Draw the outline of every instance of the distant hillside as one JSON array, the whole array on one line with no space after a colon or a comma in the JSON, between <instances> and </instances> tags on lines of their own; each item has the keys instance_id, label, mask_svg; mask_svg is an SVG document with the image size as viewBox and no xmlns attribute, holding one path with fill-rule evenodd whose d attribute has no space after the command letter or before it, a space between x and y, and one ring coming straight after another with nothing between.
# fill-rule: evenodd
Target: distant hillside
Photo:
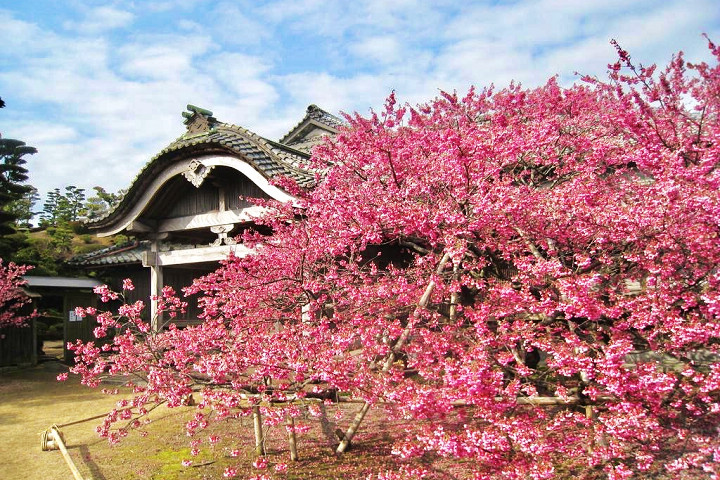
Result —
<instances>
[{"instance_id":1,"label":"distant hillside","mask_svg":"<svg viewBox=\"0 0 720 480\"><path fill-rule=\"evenodd\" d=\"M25 245L16 252L12 259L19 263L28 264L35 267L31 274L38 275L73 275L79 273L76 268L71 267L66 264L67 260L77 255L83 254L127 241L127 237L122 235L107 237L99 237L89 232L81 222L68 222L57 226L51 226L18 234L24 235Z\"/></svg>"}]
</instances>

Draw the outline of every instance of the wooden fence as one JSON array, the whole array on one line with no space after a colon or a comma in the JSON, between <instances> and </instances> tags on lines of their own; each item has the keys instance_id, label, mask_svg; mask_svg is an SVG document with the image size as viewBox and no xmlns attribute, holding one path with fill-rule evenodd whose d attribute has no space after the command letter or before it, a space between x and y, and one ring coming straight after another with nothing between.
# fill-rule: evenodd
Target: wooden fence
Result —
<instances>
[{"instance_id":1,"label":"wooden fence","mask_svg":"<svg viewBox=\"0 0 720 480\"><path fill-rule=\"evenodd\" d=\"M37 337L36 324L33 318L29 325L24 327L10 327L0 328L0 367L19 365L36 365L38 360L37 351Z\"/></svg>"}]
</instances>

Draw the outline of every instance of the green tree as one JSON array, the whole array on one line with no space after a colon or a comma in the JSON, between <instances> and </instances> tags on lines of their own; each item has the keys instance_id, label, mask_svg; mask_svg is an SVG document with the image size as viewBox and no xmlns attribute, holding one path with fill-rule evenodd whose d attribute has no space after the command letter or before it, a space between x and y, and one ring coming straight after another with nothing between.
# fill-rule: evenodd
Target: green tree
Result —
<instances>
[{"instance_id":1,"label":"green tree","mask_svg":"<svg viewBox=\"0 0 720 480\"><path fill-rule=\"evenodd\" d=\"M72 185L64 187L65 192L62 194L60 188L56 188L52 191L48 192L43 208L41 216L41 226L57 226L63 223L76 222L85 215L85 190Z\"/></svg>"},{"instance_id":2,"label":"green tree","mask_svg":"<svg viewBox=\"0 0 720 480\"><path fill-rule=\"evenodd\" d=\"M84 215L90 220L102 217L115 207L125 194L126 190L120 190L116 193L108 192L102 187L96 186L92 188L95 192L95 195L89 197L84 206Z\"/></svg>"},{"instance_id":3,"label":"green tree","mask_svg":"<svg viewBox=\"0 0 720 480\"><path fill-rule=\"evenodd\" d=\"M0 138L0 236L15 233L15 222L18 217L11 209L10 205L31 191L31 186L23 184L28 178L28 171L24 166L27 162L22 156L37 153L36 149L19 140Z\"/></svg>"},{"instance_id":4,"label":"green tree","mask_svg":"<svg viewBox=\"0 0 720 480\"><path fill-rule=\"evenodd\" d=\"M35 206L40 198L37 188L31 186L29 191L19 199L12 202L7 205L6 210L15 215L16 217L16 226L23 228L30 228L32 219L36 213L34 210Z\"/></svg>"},{"instance_id":5,"label":"green tree","mask_svg":"<svg viewBox=\"0 0 720 480\"><path fill-rule=\"evenodd\" d=\"M65 192L62 203L63 209L61 215L63 219L69 222L77 222L84 213L85 191L83 188L79 188L73 185L65 186Z\"/></svg>"},{"instance_id":6,"label":"green tree","mask_svg":"<svg viewBox=\"0 0 720 480\"><path fill-rule=\"evenodd\" d=\"M59 217L59 206L62 196L58 187L47 193L46 199L43 205L43 209L41 215L40 225L44 227L56 225Z\"/></svg>"},{"instance_id":7,"label":"green tree","mask_svg":"<svg viewBox=\"0 0 720 480\"><path fill-rule=\"evenodd\" d=\"M6 258L13 253L24 244L24 236L18 236L15 225L22 215L17 210L17 202L32 191L32 186L25 184L28 178L28 171L25 166L26 162L24 156L33 154L37 152L36 148L26 145L24 141L2 138L0 137L0 258ZM0 109L6 104L0 98Z\"/></svg>"}]
</instances>

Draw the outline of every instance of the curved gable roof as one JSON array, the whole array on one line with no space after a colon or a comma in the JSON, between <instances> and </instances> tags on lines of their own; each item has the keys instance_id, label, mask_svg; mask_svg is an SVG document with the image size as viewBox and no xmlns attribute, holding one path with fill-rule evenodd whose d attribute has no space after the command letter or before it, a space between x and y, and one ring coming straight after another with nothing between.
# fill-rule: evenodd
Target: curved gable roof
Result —
<instances>
[{"instance_id":1,"label":"curved gable roof","mask_svg":"<svg viewBox=\"0 0 720 480\"><path fill-rule=\"evenodd\" d=\"M133 181L126 194L116 207L103 217L95 219L88 224L90 228L100 230L111 229L124 219L136 206L153 183L165 172L184 160L206 157L222 157L236 160L235 168L246 173L255 172L268 181L277 177L286 177L292 179L302 188L313 188L315 181L315 174L303 166L309 158L309 154L280 143L266 139L240 126L219 122L212 116L212 112L188 104L188 112L183 112L188 131L164 148L147 163Z\"/></svg>"}]
</instances>

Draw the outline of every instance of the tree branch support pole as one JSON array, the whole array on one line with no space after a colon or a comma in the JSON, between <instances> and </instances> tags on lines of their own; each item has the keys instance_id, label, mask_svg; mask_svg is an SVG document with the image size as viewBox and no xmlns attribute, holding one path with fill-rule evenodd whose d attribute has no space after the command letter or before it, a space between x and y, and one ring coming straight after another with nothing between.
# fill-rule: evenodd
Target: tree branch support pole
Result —
<instances>
[{"instance_id":1,"label":"tree branch support pole","mask_svg":"<svg viewBox=\"0 0 720 480\"><path fill-rule=\"evenodd\" d=\"M69 454L64 443L64 441L60 433L54 425L49 431L47 435L52 442L47 445L48 450L53 448L51 447L57 447L61 452L67 465L70 469L73 475L76 480L84 480L84 479Z\"/></svg>"},{"instance_id":2,"label":"tree branch support pole","mask_svg":"<svg viewBox=\"0 0 720 480\"><path fill-rule=\"evenodd\" d=\"M292 462L298 461L297 444L296 440L295 427L295 422L294 417L288 416L287 422L288 432L288 439L290 451L290 458Z\"/></svg>"},{"instance_id":3,"label":"tree branch support pole","mask_svg":"<svg viewBox=\"0 0 720 480\"><path fill-rule=\"evenodd\" d=\"M265 455L264 438L262 427L262 420L259 405L252 406L252 415L255 437L255 451L258 456Z\"/></svg>"},{"instance_id":4,"label":"tree branch support pole","mask_svg":"<svg viewBox=\"0 0 720 480\"><path fill-rule=\"evenodd\" d=\"M342 455L347 449L370 407L370 403L366 401L360 410L356 415L336 450L336 455ZM398 353L408 341L413 325L413 321L408 321L408 323L393 347L384 364L381 371L385 373L389 371L394 363ZM427 286L414 312L413 317L418 317L421 309L426 307L433 291L436 285L434 280L431 280ZM438 264L435 274L439 275L442 273L447 263L450 259L450 255L446 252Z\"/></svg>"},{"instance_id":5,"label":"tree branch support pole","mask_svg":"<svg viewBox=\"0 0 720 480\"><path fill-rule=\"evenodd\" d=\"M450 304L449 319L451 323L454 323L457 317L457 308L459 301L459 293L454 290L451 294ZM458 263L453 265L453 281L458 280L459 274L460 264Z\"/></svg>"}]
</instances>

